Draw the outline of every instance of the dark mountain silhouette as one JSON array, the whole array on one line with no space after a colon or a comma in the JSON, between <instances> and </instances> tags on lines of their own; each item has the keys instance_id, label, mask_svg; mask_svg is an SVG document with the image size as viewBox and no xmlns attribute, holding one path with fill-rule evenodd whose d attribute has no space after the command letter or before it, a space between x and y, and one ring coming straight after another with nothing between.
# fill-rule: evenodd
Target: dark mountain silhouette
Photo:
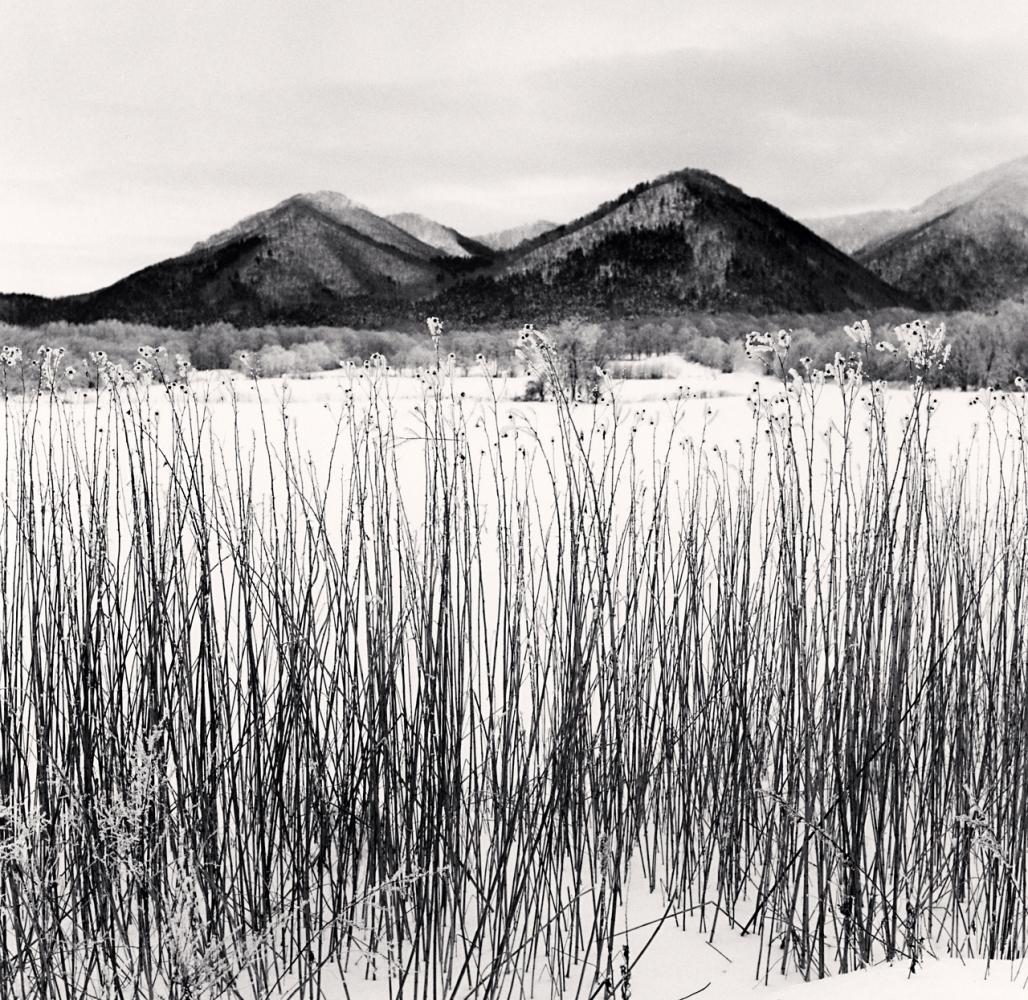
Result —
<instances>
[{"instance_id":1,"label":"dark mountain silhouette","mask_svg":"<svg viewBox=\"0 0 1028 1000\"><path fill-rule=\"evenodd\" d=\"M28 296L0 298L0 314L12 322L119 320L181 326L224 320L242 326L272 322L382 325L435 313L455 322L536 321L573 315L667 314L689 310L764 312L817 312L911 304L910 300L796 221L708 172L687 169L640 185L575 222L548 230L500 254L428 220L404 215L387 220L331 191L295 196L196 245L187 254L152 265L96 292L52 300ZM454 244L468 255L454 256Z\"/></svg>"},{"instance_id":2,"label":"dark mountain silhouette","mask_svg":"<svg viewBox=\"0 0 1028 1000\"><path fill-rule=\"evenodd\" d=\"M42 316L51 305L53 301L41 296L17 293L0 294L0 323L36 322L35 316Z\"/></svg>"},{"instance_id":3,"label":"dark mountain silhouette","mask_svg":"<svg viewBox=\"0 0 1028 1000\"><path fill-rule=\"evenodd\" d=\"M314 322L347 321L349 315L360 317L369 299L410 300L430 293L445 276L438 250L419 241L405 231L337 194L297 195L194 246L187 254L152 265L96 292L52 300L36 300L14 308L15 318L26 323L55 318L83 322L106 318L178 326L222 320L239 324L258 324L271 321ZM340 310L340 302L353 308Z\"/></svg>"},{"instance_id":4,"label":"dark mountain silhouette","mask_svg":"<svg viewBox=\"0 0 1028 1000\"><path fill-rule=\"evenodd\" d=\"M907 212L880 213L877 221L866 215L811 223L827 235L831 232L840 245L851 246L856 259L890 283L933 308L945 310L991 306L1004 298L1023 298L1028 292L1028 157L1019 158L943 190Z\"/></svg>"},{"instance_id":5,"label":"dark mountain silhouette","mask_svg":"<svg viewBox=\"0 0 1028 1000\"><path fill-rule=\"evenodd\" d=\"M554 318L562 315L665 313L687 310L766 312L818 312L912 304L910 297L891 287L793 219L706 171L684 170L638 186L586 216L537 236L504 255L489 271L453 285L441 294L437 312L479 322L489 318Z\"/></svg>"}]
</instances>

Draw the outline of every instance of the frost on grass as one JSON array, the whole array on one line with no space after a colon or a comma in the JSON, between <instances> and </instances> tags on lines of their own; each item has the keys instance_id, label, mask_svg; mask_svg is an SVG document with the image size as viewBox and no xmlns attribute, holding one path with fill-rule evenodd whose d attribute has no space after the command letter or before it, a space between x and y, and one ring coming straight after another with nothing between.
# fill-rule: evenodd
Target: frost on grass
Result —
<instances>
[{"instance_id":1,"label":"frost on grass","mask_svg":"<svg viewBox=\"0 0 1028 1000\"><path fill-rule=\"evenodd\" d=\"M381 356L343 367L306 403L259 382L258 371L201 385L157 349L140 351L136 368L0 351L5 381L0 714L0 975L6 993L24 997L272 995L315 991L329 980L408 997L643 996L647 962L678 925L754 946L750 976L818 979L888 961L910 971L941 955L999 963L1023 956L1028 934L1024 714L1028 644L1028 521L1024 383L962 402L932 388L948 360L944 330L908 323L880 342L859 322L848 329L852 349L819 369L797 354L790 331L752 334L746 348L768 368L743 397L710 398L665 384L634 398L598 364L587 394L547 334L527 327L519 346L529 372L547 383L546 404L509 404L488 378L472 393L430 325L433 365L403 381ZM959 405L956 419L978 428L956 460L938 460L940 418ZM885 352L908 365L909 388L890 391L866 375ZM683 960L670 973L688 994L698 965ZM724 427L729 410L749 422Z\"/></svg>"}]
</instances>

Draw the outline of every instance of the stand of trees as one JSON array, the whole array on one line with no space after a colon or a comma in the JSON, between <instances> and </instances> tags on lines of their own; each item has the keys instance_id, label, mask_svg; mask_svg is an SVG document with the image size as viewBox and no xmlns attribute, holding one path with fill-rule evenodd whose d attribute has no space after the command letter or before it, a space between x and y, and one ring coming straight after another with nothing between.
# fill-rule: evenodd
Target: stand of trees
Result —
<instances>
[{"instance_id":1,"label":"stand of trees","mask_svg":"<svg viewBox=\"0 0 1028 1000\"><path fill-rule=\"evenodd\" d=\"M380 353L396 368L432 367L436 356L426 331L419 327L392 331L323 326L267 326L238 328L224 322L181 330L115 321L101 321L83 326L59 322L30 327L0 324L0 345L18 346L29 357L40 346L63 346L72 360L102 349L112 359L132 362L140 345L165 346L170 355L181 354L198 370L237 368L242 351L263 375L297 375L330 369ZM868 318L876 340L892 339L892 327L919 315L909 310L889 309L863 317L850 314L770 315L693 313L674 318L631 317L602 321L570 319L542 328L566 356L569 376L581 381L584 390L594 368L614 359L641 359L673 353L724 372L735 370L746 364L740 343L750 331L792 330L792 358L808 357L817 368L853 348L842 328L860 318ZM1008 301L989 311L921 315L932 323L945 322L952 353L939 384L963 388L1008 384L1018 375L1028 376L1028 302ZM481 357L500 373L517 370L515 348L521 325L478 329L446 329L442 345L461 370L474 366ZM902 379L910 375L900 356L877 353L868 361L873 378Z\"/></svg>"}]
</instances>

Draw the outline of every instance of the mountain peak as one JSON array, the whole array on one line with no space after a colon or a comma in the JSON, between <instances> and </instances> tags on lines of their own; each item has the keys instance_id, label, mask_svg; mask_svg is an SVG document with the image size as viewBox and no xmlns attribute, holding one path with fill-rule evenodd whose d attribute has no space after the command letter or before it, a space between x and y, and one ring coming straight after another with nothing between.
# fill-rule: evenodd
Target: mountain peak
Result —
<instances>
[{"instance_id":1,"label":"mountain peak","mask_svg":"<svg viewBox=\"0 0 1028 1000\"><path fill-rule=\"evenodd\" d=\"M814 221L812 227L893 285L904 290L935 309L956 309L987 306L1008 297L1018 298L1028 292L1028 156L1022 156L944 188L909 210Z\"/></svg>"},{"instance_id":2,"label":"mountain peak","mask_svg":"<svg viewBox=\"0 0 1028 1000\"><path fill-rule=\"evenodd\" d=\"M372 242L387 250L398 251L423 263L438 255L438 251L388 220L379 216L349 197L338 192L323 190L293 195L267 209L249 216L227 229L195 245L191 252L208 251L248 238L266 238L273 233L281 234L285 229L317 225L345 229L351 234Z\"/></svg>"},{"instance_id":3,"label":"mountain peak","mask_svg":"<svg viewBox=\"0 0 1028 1000\"><path fill-rule=\"evenodd\" d=\"M666 314L686 310L790 311L809 312L906 304L909 299L786 215L710 172L689 168L639 184L582 217L523 242L503 256L490 275L444 290L440 311L466 314L472 319L502 310L543 320L564 315Z\"/></svg>"},{"instance_id":4,"label":"mountain peak","mask_svg":"<svg viewBox=\"0 0 1028 1000\"><path fill-rule=\"evenodd\" d=\"M434 248L446 256L457 258L470 258L489 255L490 248L474 240L464 236L456 230L418 213L397 213L386 217L388 221L418 240Z\"/></svg>"},{"instance_id":5,"label":"mountain peak","mask_svg":"<svg viewBox=\"0 0 1028 1000\"><path fill-rule=\"evenodd\" d=\"M314 192L302 193L295 195L284 203L293 202L300 202L330 213L337 212L343 212L351 210L369 211L366 206L339 192L328 190L323 190Z\"/></svg>"},{"instance_id":6,"label":"mountain peak","mask_svg":"<svg viewBox=\"0 0 1028 1000\"><path fill-rule=\"evenodd\" d=\"M81 320L104 317L178 325L219 320L249 324L264 322L339 323L388 322L430 312L465 322L545 321L571 316L676 315L685 310L768 312L810 312L904 304L907 297L782 213L704 169L684 168L639 184L567 225L538 222L476 241L417 212L381 217L346 195L328 190L298 193L197 244L190 253L145 268L104 289L77 297L18 306L34 316Z\"/></svg>"},{"instance_id":7,"label":"mountain peak","mask_svg":"<svg viewBox=\"0 0 1028 1000\"><path fill-rule=\"evenodd\" d=\"M1028 192L1028 156L1023 156L974 175L966 180L950 185L928 198L912 211L915 216L924 219L934 217L944 212L984 197L1003 197L1014 188Z\"/></svg>"},{"instance_id":8,"label":"mountain peak","mask_svg":"<svg viewBox=\"0 0 1028 1000\"><path fill-rule=\"evenodd\" d=\"M825 239L850 254L867 253L902 233L931 222L943 214L984 201L1008 208L1028 207L1028 156L1022 156L945 187L910 209L878 210L806 220L806 224Z\"/></svg>"}]
</instances>

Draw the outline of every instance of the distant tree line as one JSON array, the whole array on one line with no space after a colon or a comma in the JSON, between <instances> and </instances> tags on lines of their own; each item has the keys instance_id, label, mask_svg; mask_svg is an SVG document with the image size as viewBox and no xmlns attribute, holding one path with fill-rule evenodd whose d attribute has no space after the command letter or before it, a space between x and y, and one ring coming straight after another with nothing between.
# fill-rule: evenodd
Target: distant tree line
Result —
<instances>
[{"instance_id":1,"label":"distant tree line","mask_svg":"<svg viewBox=\"0 0 1028 1000\"><path fill-rule=\"evenodd\" d=\"M852 313L751 315L690 313L677 317L631 317L602 321L574 317L546 326L538 324L568 356L569 362L585 378L594 366L618 359L638 360L671 354L727 372L750 366L740 345L750 331L789 329L792 333L791 358L807 357L818 368L853 349L842 328L860 318L868 318L876 340L888 339L894 326L920 315L933 322L945 321L952 352L948 366L939 377L939 384L964 388L1009 384L1017 375L1028 376L1028 303L1008 301L989 311L925 315L902 309L881 310L861 317ZM272 325L243 328L220 322L182 330L110 320L81 325L57 322L30 328L0 323L0 345L18 346L29 357L41 346L64 346L70 358L83 358L96 351L131 364L140 345L165 347L169 355L182 354L196 370L238 369L242 352L247 355L246 365L267 376L296 375L334 369L348 361L360 361L377 352L397 369L430 368L437 357L425 327L413 323L407 329L373 330L344 327ZM458 368L467 369L483 361L493 370L506 374L517 369L516 347L521 325L472 328L446 327L441 347ZM910 374L899 355L872 352L867 361L871 378L904 379Z\"/></svg>"}]
</instances>

